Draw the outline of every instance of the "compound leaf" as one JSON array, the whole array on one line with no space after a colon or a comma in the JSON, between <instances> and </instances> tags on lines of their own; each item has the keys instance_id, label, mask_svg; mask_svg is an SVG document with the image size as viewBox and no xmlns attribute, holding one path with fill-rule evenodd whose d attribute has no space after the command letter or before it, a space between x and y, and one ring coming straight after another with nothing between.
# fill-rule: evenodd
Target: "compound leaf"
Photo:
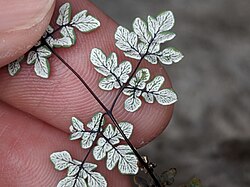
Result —
<instances>
[{"instance_id":1,"label":"compound leaf","mask_svg":"<svg viewBox=\"0 0 250 187\"><path fill-rule=\"evenodd\" d=\"M171 40L175 37L174 33L169 31L174 25L174 17L172 11L165 11L159 15L155 18L149 15L148 17L147 23L140 18L136 18L133 23L133 32L131 32L127 29L123 27L119 26L115 34L116 45L120 50L124 51L124 55L131 58L138 59L138 60L143 58L152 64L157 64L159 59L163 64L170 64L178 62L184 57L178 50L173 51L165 50L160 52L160 44L164 43Z\"/></svg>"},{"instance_id":2,"label":"compound leaf","mask_svg":"<svg viewBox=\"0 0 250 187\"><path fill-rule=\"evenodd\" d=\"M94 147L93 153L94 157L96 160L100 160L104 158L105 157L107 152L108 152L113 148L114 150L114 145L118 144L121 141L118 139L124 140L124 139L120 132L116 127L115 131L110 123L105 129L103 132L103 137L101 137L98 139L97 146ZM128 139L131 135L133 130L133 125L127 122L122 122L118 124L120 128Z\"/></svg>"},{"instance_id":3,"label":"compound leaf","mask_svg":"<svg viewBox=\"0 0 250 187\"><path fill-rule=\"evenodd\" d=\"M112 69L111 74L106 77L101 79L99 83L99 87L104 90L111 90L114 88L118 89L119 88L124 84L122 83L126 83L129 78L129 75L128 75L132 70L132 66L130 62L126 61L123 62L113 70Z\"/></svg>"},{"instance_id":4,"label":"compound leaf","mask_svg":"<svg viewBox=\"0 0 250 187\"><path fill-rule=\"evenodd\" d=\"M149 103L153 103L155 98L159 104L164 105L169 105L175 103L177 100L177 96L175 92L171 89L167 89L159 90L160 88L163 84L165 80L163 76L156 76L153 80L148 83L146 83L150 78L150 73L148 69L146 68L141 68L136 74L130 81L129 84L123 91L124 94L129 96L130 97L125 100L124 106L127 111L132 112L133 112L139 109L142 103L139 97L142 95L142 96L148 104Z\"/></svg>"},{"instance_id":5,"label":"compound leaf","mask_svg":"<svg viewBox=\"0 0 250 187\"><path fill-rule=\"evenodd\" d=\"M118 139L124 140L120 132L116 127L115 130L111 124L109 124L105 129L103 132L102 137L99 138L96 145L93 150L93 155L96 160L100 160L106 157L107 155L106 165L107 169L112 170L117 164L118 162L118 168L122 174L135 174L138 172L138 168L137 163L138 162L137 158L133 153L129 146L125 145L121 145L115 146L121 141ZM122 122L118 124L121 131L123 131L124 135L129 139L132 133L133 129L133 125L127 122Z\"/></svg>"},{"instance_id":6,"label":"compound leaf","mask_svg":"<svg viewBox=\"0 0 250 187\"><path fill-rule=\"evenodd\" d=\"M68 168L67 175L67 176L58 183L57 187L85 187L89 186L98 187L106 187L107 183L105 179L100 173L92 171L98 166L96 164L88 163L83 163L77 160L72 160L71 156L70 155L67 151L62 151L60 152L56 152L51 154L50 157L51 160L54 164L56 169L60 171L64 170L64 169Z\"/></svg>"},{"instance_id":7,"label":"compound leaf","mask_svg":"<svg viewBox=\"0 0 250 187\"><path fill-rule=\"evenodd\" d=\"M83 32L88 32L93 30L100 26L100 22L97 19L90 15L86 15L87 11L85 10L80 12L74 16L72 21L70 23L71 17L71 7L70 3L64 3L59 9L59 14L56 21L57 25L60 27L54 30L49 24L41 40L39 40L29 52L27 56L27 64L33 64L35 65L34 69L37 76L44 78L48 78L50 73L50 66L47 59L52 55L51 51L45 46L47 45L51 48L55 47L58 48L62 47L66 48L70 47L76 43L76 35L74 29L75 26L78 29ZM8 66L9 75L13 76L17 74L20 70L20 64L16 61ZM62 37L58 38L53 38L56 37L52 35L59 31ZM46 42L46 45L43 43Z\"/></svg>"}]
</instances>

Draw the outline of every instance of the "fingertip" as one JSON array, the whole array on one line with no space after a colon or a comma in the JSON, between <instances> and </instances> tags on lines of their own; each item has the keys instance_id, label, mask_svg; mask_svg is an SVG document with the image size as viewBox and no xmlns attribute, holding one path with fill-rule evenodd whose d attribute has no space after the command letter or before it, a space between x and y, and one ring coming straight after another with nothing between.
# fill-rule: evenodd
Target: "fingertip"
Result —
<instances>
[{"instance_id":1,"label":"fingertip","mask_svg":"<svg viewBox=\"0 0 250 187\"><path fill-rule=\"evenodd\" d=\"M52 16L54 10L55 4L55 0L43 0L39 1L33 0L27 0L21 1L17 0L13 0L7 3L3 1L0 2L0 63L0 67L1 67L13 61L22 55L30 49L40 38L44 32L48 25Z\"/></svg>"}]
</instances>

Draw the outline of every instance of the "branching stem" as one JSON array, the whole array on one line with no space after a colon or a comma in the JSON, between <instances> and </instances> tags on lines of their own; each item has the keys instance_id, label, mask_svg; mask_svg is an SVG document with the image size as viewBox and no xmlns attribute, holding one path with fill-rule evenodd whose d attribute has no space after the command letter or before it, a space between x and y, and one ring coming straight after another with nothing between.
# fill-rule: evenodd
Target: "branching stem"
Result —
<instances>
[{"instance_id":1,"label":"branching stem","mask_svg":"<svg viewBox=\"0 0 250 187\"><path fill-rule=\"evenodd\" d=\"M75 179L77 179L79 176L81 169L82 169L85 162L93 148L95 143L96 143L97 140L95 140L92 145L89 149L87 153L83 159L82 162L80 166L80 168L75 177ZM99 125L98 129L96 133L97 133L97 136L100 132L101 128L101 124L105 116L106 114L107 116L107 113L103 113L105 114L102 114L99 124ZM73 186L77 185L76 184L76 180L75 181Z\"/></svg>"},{"instance_id":2,"label":"branching stem","mask_svg":"<svg viewBox=\"0 0 250 187\"><path fill-rule=\"evenodd\" d=\"M140 66L146 55L147 56L149 52L149 49L156 36L156 34L149 43L145 54L141 55L141 58L137 64L134 70L130 76L128 80L120 89L113 102L110 110L112 112L115 106L115 105L117 102L120 95L129 83L130 81L133 77Z\"/></svg>"},{"instance_id":3,"label":"branching stem","mask_svg":"<svg viewBox=\"0 0 250 187\"><path fill-rule=\"evenodd\" d=\"M114 110L115 105L117 102L119 98L119 97L123 91L126 87L128 83L129 83L133 76L136 72L142 62L144 58L143 56L138 63L136 67L131 75L128 80L126 84L125 84L120 88L118 93L115 98L112 104L110 110L112 114L113 108Z\"/></svg>"},{"instance_id":4,"label":"branching stem","mask_svg":"<svg viewBox=\"0 0 250 187\"><path fill-rule=\"evenodd\" d=\"M119 126L117 121L113 115L112 112L115 105L120 95L124 89L127 85L128 84L124 84L119 91L119 92L114 100L110 110L106 107L103 103L93 91L83 79L64 59L56 52L53 50L45 40L43 40L44 43L59 60L76 76L87 89L90 93L96 100L105 111L108 116L109 116L111 120L119 131L123 137L124 139L137 157L140 163L145 167L147 171L154 181L155 185L159 187L161 187L160 183L159 182L153 172L152 169L150 169L148 165L142 158L136 149L128 139L122 130ZM142 56L135 69L129 79L127 83L131 80L133 76L136 72L142 62L144 58L147 53L146 54ZM82 166L85 161L87 158L92 148L91 147L84 159L81 166Z\"/></svg>"}]
</instances>

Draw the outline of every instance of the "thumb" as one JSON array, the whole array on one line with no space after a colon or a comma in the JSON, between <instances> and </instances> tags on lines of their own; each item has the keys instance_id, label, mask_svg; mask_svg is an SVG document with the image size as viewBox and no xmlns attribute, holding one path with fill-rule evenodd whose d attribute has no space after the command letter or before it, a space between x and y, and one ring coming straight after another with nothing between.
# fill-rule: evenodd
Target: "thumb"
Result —
<instances>
[{"instance_id":1,"label":"thumb","mask_svg":"<svg viewBox=\"0 0 250 187\"><path fill-rule=\"evenodd\" d=\"M55 0L21 0L11 0L7 2L5 1L0 1L0 67L5 65L16 59L29 50L40 38L47 27L52 16L55 4Z\"/></svg>"}]
</instances>

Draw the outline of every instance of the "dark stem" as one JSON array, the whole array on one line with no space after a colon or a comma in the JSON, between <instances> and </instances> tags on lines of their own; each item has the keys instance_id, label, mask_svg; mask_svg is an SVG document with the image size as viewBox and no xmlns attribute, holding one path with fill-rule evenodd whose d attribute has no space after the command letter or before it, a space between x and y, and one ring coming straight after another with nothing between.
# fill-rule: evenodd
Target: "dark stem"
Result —
<instances>
[{"instance_id":1,"label":"dark stem","mask_svg":"<svg viewBox=\"0 0 250 187\"><path fill-rule=\"evenodd\" d=\"M81 166L80 164L80 168L75 177L75 179L77 179L79 176L80 172L83 167L83 165L88 157L94 146L97 140L96 138L92 145L89 149L87 153L82 161ZM101 124L103 120L105 115L107 115L107 113L103 113L105 114L102 114L99 124L99 126L97 132L97 137L100 132L101 126ZM75 181L73 185L73 187L76 185L76 181Z\"/></svg>"},{"instance_id":2,"label":"dark stem","mask_svg":"<svg viewBox=\"0 0 250 187\"><path fill-rule=\"evenodd\" d=\"M120 95L123 91L124 89L133 77L140 65L141 64L144 57L145 56L143 56L138 63L136 67L131 75L128 80L126 84L125 84L120 88L118 93L115 98L111 106L110 111L112 112L114 108L116 103L117 103L117 99L118 100Z\"/></svg>"},{"instance_id":3,"label":"dark stem","mask_svg":"<svg viewBox=\"0 0 250 187\"><path fill-rule=\"evenodd\" d=\"M75 177L76 178L74 179L78 179L80 172L83 167L83 165L88 157L90 153L92 150L93 145L88 151L83 160L80 166L80 168ZM73 183L73 187L76 185L77 180L75 180L74 185Z\"/></svg>"},{"instance_id":4,"label":"dark stem","mask_svg":"<svg viewBox=\"0 0 250 187\"><path fill-rule=\"evenodd\" d=\"M60 56L45 42L45 44L58 59L73 73L81 82L87 89L90 93L101 106L105 111L106 112L108 113L109 111L107 108L98 97L92 90L88 85L82 78L68 63Z\"/></svg>"},{"instance_id":5,"label":"dark stem","mask_svg":"<svg viewBox=\"0 0 250 187\"><path fill-rule=\"evenodd\" d=\"M161 187L160 183L159 182L155 176L153 171L149 167L147 163L145 163L145 162L140 155L136 150L132 144L128 139L122 130L119 126L118 123L114 117L112 113L113 109L114 109L115 105L117 102L119 97L125 88L126 88L130 81L131 80L138 69L142 62L146 55L147 57L150 46L154 40L156 36L156 34L149 43L147 50L145 54L141 55L141 58L137 64L134 70L130 76L127 82L120 88L118 93L115 98L110 109L110 113L109 117L110 117L112 121L115 125L122 135L124 139L133 151L134 153L137 157L139 161L146 169L149 174L152 178L156 186Z\"/></svg>"},{"instance_id":6,"label":"dark stem","mask_svg":"<svg viewBox=\"0 0 250 187\"><path fill-rule=\"evenodd\" d=\"M134 70L130 76L128 80L120 89L113 102L110 110L112 112L115 106L115 105L117 102L120 95L128 84L129 84L130 80L131 80L138 69L140 65L145 57L146 56L148 55L149 49L156 36L156 34L151 40L149 43L146 51L145 54L141 55L141 58L137 64Z\"/></svg>"},{"instance_id":7,"label":"dark stem","mask_svg":"<svg viewBox=\"0 0 250 187\"><path fill-rule=\"evenodd\" d=\"M125 89L128 89L133 90L134 94L136 91L140 91L144 93L145 93L149 94L148 93L156 95L161 95L159 94L158 94L154 91L149 91L151 90L147 91L146 88L142 89L135 87L126 86Z\"/></svg>"},{"instance_id":8,"label":"dark stem","mask_svg":"<svg viewBox=\"0 0 250 187\"><path fill-rule=\"evenodd\" d=\"M53 31L51 32L53 33L48 33L47 31L47 37L46 38L50 36L54 36L52 35L54 34L64 27L68 26L72 26L71 25L69 22L68 24L60 26Z\"/></svg>"},{"instance_id":9,"label":"dark stem","mask_svg":"<svg viewBox=\"0 0 250 187\"><path fill-rule=\"evenodd\" d=\"M96 100L105 111L106 113L110 118L121 134L126 142L130 147L133 151L134 153L137 157L140 163L145 167L147 171L154 181L156 185L156 186L161 187L160 183L159 182L155 176L152 170L152 169L149 168L148 164L144 162L140 155L129 140L128 139L122 130L119 126L118 123L114 117L112 113L112 111L119 97L123 90L126 86L126 84L123 85L116 97L111 108L111 110L108 110L108 109L101 101L88 85L74 69L60 56L48 45L46 41L43 40L44 43L59 60L76 76L87 89L90 93ZM135 69L129 79L128 82L130 81L143 60L144 56L143 55L141 59L138 63Z\"/></svg>"},{"instance_id":10,"label":"dark stem","mask_svg":"<svg viewBox=\"0 0 250 187\"><path fill-rule=\"evenodd\" d=\"M161 186L158 180L154 174L154 172L149 167L147 163L145 163L145 162L135 148L132 144L128 139L118 124L118 123L112 113L110 116L109 114L109 116L114 124L115 124L116 127L122 135L127 144L128 144L138 159L141 164L142 164L144 168L145 167L147 171L154 181L154 183L157 185L155 186L161 187Z\"/></svg>"}]
</instances>

